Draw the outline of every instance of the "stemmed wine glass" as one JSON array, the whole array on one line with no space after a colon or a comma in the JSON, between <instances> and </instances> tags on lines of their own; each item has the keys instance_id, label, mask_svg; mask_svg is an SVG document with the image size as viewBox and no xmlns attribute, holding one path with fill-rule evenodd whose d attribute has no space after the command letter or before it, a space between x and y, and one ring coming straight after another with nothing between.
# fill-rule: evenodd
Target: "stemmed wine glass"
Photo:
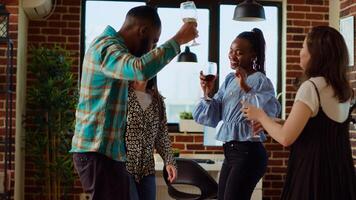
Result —
<instances>
[{"instance_id":1,"label":"stemmed wine glass","mask_svg":"<svg viewBox=\"0 0 356 200\"><path fill-rule=\"evenodd\" d=\"M180 10L182 19L184 23L191 22L197 22L197 10L195 5L193 1L185 1L187 2L182 2L180 5ZM193 41L189 46L196 46L200 44L196 42L194 38Z\"/></svg>"},{"instance_id":2,"label":"stemmed wine glass","mask_svg":"<svg viewBox=\"0 0 356 200\"><path fill-rule=\"evenodd\" d=\"M249 105L253 105L257 107L258 108L260 107L258 98L256 94L250 93L246 93L246 94L242 96L242 103L244 108L248 106ZM252 125L253 123L254 122L250 121L251 129L248 139L259 139L260 137L260 135L254 133Z\"/></svg>"},{"instance_id":3,"label":"stemmed wine glass","mask_svg":"<svg viewBox=\"0 0 356 200\"><path fill-rule=\"evenodd\" d=\"M204 65L203 66L202 71L202 75L206 76L205 77L205 80L208 81L213 81L215 78L217 74L217 64L214 62L208 62ZM211 100L211 98L207 96L209 95L204 91L206 101L207 100Z\"/></svg>"}]
</instances>

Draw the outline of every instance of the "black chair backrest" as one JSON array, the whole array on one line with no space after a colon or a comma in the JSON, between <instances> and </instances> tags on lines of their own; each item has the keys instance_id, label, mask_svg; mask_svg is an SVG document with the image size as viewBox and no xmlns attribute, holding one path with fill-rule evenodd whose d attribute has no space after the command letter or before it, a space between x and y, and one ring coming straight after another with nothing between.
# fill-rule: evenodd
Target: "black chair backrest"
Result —
<instances>
[{"instance_id":1,"label":"black chair backrest","mask_svg":"<svg viewBox=\"0 0 356 200\"><path fill-rule=\"evenodd\" d=\"M176 190L174 187L175 184L181 184L190 185L198 187L201 191L201 196L197 199L215 198L217 195L218 185L216 181L211 177L209 173L196 162L192 160L188 159L180 158L176 158L178 175L177 179L171 184L167 179L168 175L164 166L163 173L164 179L169 189Z\"/></svg>"}]
</instances>

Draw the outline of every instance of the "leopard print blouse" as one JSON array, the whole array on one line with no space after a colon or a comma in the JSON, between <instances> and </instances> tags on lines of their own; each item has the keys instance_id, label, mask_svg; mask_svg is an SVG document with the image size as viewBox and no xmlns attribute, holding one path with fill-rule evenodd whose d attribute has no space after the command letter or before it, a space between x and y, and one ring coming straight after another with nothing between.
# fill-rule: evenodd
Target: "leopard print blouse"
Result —
<instances>
[{"instance_id":1,"label":"leopard print blouse","mask_svg":"<svg viewBox=\"0 0 356 200\"><path fill-rule=\"evenodd\" d=\"M125 136L126 143L127 157L126 168L134 176L136 181L138 182L145 176L155 174L154 149L155 148L157 152L163 159L166 165L171 164L176 165L175 161L172 154L171 143L168 133L167 122L165 108L163 101L163 97L160 96L162 104L158 106L158 102L154 97L147 108L143 110L139 103L133 87L129 87L129 91L128 98L129 96L127 117L126 138ZM160 119L158 107L162 105L164 113L163 120L162 122Z\"/></svg>"}]
</instances>

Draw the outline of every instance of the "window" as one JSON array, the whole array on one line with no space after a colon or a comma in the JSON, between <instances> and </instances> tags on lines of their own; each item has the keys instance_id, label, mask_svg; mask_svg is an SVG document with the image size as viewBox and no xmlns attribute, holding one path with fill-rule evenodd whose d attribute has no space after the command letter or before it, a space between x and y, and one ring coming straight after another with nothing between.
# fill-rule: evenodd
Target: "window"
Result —
<instances>
[{"instance_id":1,"label":"window","mask_svg":"<svg viewBox=\"0 0 356 200\"><path fill-rule=\"evenodd\" d=\"M229 63L228 54L230 47L231 43L236 37L239 33L252 30L253 28L257 28L261 29L264 35L266 43L266 53L265 68L267 77L271 80L273 84L275 89L277 90L278 82L279 50L280 52L278 41L282 38L277 34L279 29L278 16L278 11L277 7L273 6L264 6L265 13L266 17L266 21L252 22L240 22L232 20L232 13L234 13L235 5L220 5L220 47L219 45L220 52L220 60L219 58L220 71L219 75L221 85L227 74L232 71Z\"/></svg>"},{"instance_id":2,"label":"window","mask_svg":"<svg viewBox=\"0 0 356 200\"><path fill-rule=\"evenodd\" d=\"M218 62L219 74L217 86L221 84L225 77L231 70L229 66L228 53L230 45L234 38L241 32L250 30L255 27L259 28L263 31L266 41L266 71L267 75L275 86L277 93L281 91L281 13L281 3L263 2L266 14L266 21L260 22L237 22L232 20L232 16L236 5L236 1L224 0L222 5L220 1L195 1L198 8L198 23L199 37L195 40L201 45L193 47L189 49L198 56L198 63L177 63L175 59L158 74L158 87L163 96L166 97L165 101L167 109L168 122L172 131L176 131L179 113L183 111L192 111L202 95L202 93L199 83L199 72L204 64L209 61ZM86 49L92 40L102 32L107 25L112 25L117 31L121 26L129 9L138 6L147 4L156 7L162 22L162 30L160 39L158 44L162 44L169 39L176 33L183 23L180 15L179 4L180 2L168 0L149 0L151 1L129 0L124 1L116 0L83 0L83 5L82 42L81 58L83 59ZM203 144L209 145L209 138ZM183 45L180 51L184 51L185 46ZM217 145L214 141L211 145Z\"/></svg>"},{"instance_id":3,"label":"window","mask_svg":"<svg viewBox=\"0 0 356 200\"><path fill-rule=\"evenodd\" d=\"M83 2L85 3L84 7L86 12L83 12L85 17L85 28L84 26L85 34L85 51L94 38L101 34L108 24L118 31L121 26L125 20L126 14L131 8L138 6L145 5L145 2L119 1L94 1L88 0Z\"/></svg>"},{"instance_id":4,"label":"window","mask_svg":"<svg viewBox=\"0 0 356 200\"><path fill-rule=\"evenodd\" d=\"M178 63L176 59L172 60L163 70L158 73L157 78L159 91L165 98L166 109L168 121L170 123L177 123L179 120L179 113L183 111L192 111L202 95L199 80L199 74L202 65L208 61L209 37L209 25L209 9L198 9L198 25L200 34L196 40L200 45L191 47L189 49L197 55L198 63ZM159 45L170 39L179 29L182 26L183 22L180 16L180 8L158 8L158 12L162 22L162 31L159 43L157 44ZM183 52L186 45L181 45L181 51Z\"/></svg>"}]
</instances>

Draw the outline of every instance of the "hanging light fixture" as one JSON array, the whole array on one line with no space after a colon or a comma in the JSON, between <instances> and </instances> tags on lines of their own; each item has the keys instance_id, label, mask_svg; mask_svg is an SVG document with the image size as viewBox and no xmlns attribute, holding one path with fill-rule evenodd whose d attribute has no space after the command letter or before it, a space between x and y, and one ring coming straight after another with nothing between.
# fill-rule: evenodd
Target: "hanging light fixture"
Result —
<instances>
[{"instance_id":1,"label":"hanging light fixture","mask_svg":"<svg viewBox=\"0 0 356 200\"><path fill-rule=\"evenodd\" d=\"M234 13L233 20L240 21L261 21L265 20L265 14L263 6L255 1L256 0L246 0L236 6L235 9Z\"/></svg>"},{"instance_id":2,"label":"hanging light fixture","mask_svg":"<svg viewBox=\"0 0 356 200\"><path fill-rule=\"evenodd\" d=\"M187 45L185 48L185 51L179 54L177 61L178 62L197 62L197 56L193 53L191 52L189 47Z\"/></svg>"}]
</instances>

